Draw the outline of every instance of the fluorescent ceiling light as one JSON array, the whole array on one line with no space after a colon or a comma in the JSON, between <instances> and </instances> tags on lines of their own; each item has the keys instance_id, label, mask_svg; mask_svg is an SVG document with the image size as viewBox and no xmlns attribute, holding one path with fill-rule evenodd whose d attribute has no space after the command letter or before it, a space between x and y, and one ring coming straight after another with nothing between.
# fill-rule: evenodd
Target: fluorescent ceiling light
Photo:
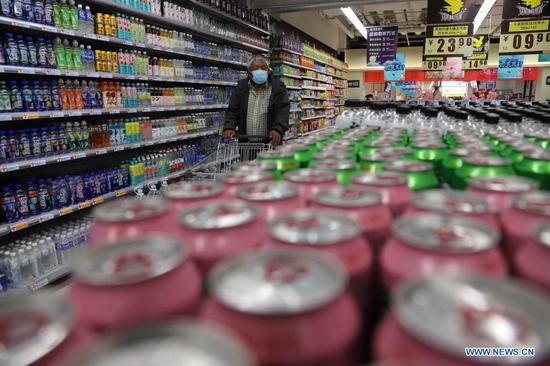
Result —
<instances>
[{"instance_id":1,"label":"fluorescent ceiling light","mask_svg":"<svg viewBox=\"0 0 550 366\"><path fill-rule=\"evenodd\" d=\"M484 0L473 22L473 30L474 34L475 34L486 17L496 2L496 0Z\"/></svg>"},{"instance_id":2,"label":"fluorescent ceiling light","mask_svg":"<svg viewBox=\"0 0 550 366\"><path fill-rule=\"evenodd\" d=\"M352 8L350 7L341 7L341 10L348 19L355 27L364 38L367 39L367 32L365 27L363 24L354 12Z\"/></svg>"}]
</instances>

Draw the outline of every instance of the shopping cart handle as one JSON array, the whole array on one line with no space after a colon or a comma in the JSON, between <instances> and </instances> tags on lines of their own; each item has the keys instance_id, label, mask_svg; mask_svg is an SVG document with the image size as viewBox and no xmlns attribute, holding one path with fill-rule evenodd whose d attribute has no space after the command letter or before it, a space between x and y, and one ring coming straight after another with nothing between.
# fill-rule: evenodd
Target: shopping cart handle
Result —
<instances>
[{"instance_id":1,"label":"shopping cart handle","mask_svg":"<svg viewBox=\"0 0 550 366\"><path fill-rule=\"evenodd\" d=\"M240 139L245 139L262 140L268 140L269 138L269 136L265 135L236 135L235 138Z\"/></svg>"}]
</instances>

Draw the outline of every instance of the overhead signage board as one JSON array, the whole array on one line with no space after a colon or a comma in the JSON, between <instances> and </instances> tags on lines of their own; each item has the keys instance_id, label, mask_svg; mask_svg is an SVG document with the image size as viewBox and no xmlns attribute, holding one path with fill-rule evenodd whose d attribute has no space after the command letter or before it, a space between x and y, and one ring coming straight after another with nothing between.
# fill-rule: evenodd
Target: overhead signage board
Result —
<instances>
[{"instance_id":1,"label":"overhead signage board","mask_svg":"<svg viewBox=\"0 0 550 366\"><path fill-rule=\"evenodd\" d=\"M397 50L398 32L398 26L386 26L382 27L367 27L367 46L366 50L367 54L367 66L383 66L387 61L391 61L395 59Z\"/></svg>"},{"instance_id":2,"label":"overhead signage board","mask_svg":"<svg viewBox=\"0 0 550 366\"><path fill-rule=\"evenodd\" d=\"M502 22L502 32L500 37L499 50L499 54L537 54L547 52L550 48L550 19L527 19L525 20L506 20Z\"/></svg>"},{"instance_id":3,"label":"overhead signage board","mask_svg":"<svg viewBox=\"0 0 550 366\"><path fill-rule=\"evenodd\" d=\"M475 5L475 0L428 0L428 5L427 24L443 24L466 23L472 23L477 12L477 9Z\"/></svg>"},{"instance_id":4,"label":"overhead signage board","mask_svg":"<svg viewBox=\"0 0 550 366\"><path fill-rule=\"evenodd\" d=\"M550 17L550 1L546 0L503 0L503 14L502 18L505 20L508 19L516 19L535 18Z\"/></svg>"},{"instance_id":5,"label":"overhead signage board","mask_svg":"<svg viewBox=\"0 0 550 366\"><path fill-rule=\"evenodd\" d=\"M472 24L455 24L451 25L427 25L425 44L424 47L424 55L429 56L463 56L472 54L474 49L472 36L471 36L473 28Z\"/></svg>"}]
</instances>

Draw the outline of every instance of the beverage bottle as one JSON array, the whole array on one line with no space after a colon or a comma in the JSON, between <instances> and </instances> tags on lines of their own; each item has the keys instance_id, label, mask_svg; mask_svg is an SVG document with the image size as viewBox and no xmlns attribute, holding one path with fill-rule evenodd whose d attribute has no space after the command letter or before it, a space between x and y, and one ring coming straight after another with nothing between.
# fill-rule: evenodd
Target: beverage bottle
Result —
<instances>
[{"instance_id":1,"label":"beverage bottle","mask_svg":"<svg viewBox=\"0 0 550 366\"><path fill-rule=\"evenodd\" d=\"M38 67L47 68L48 66L48 52L46 42L45 43L44 38L41 37L37 39L38 46L37 49L37 59Z\"/></svg>"},{"instance_id":2,"label":"beverage bottle","mask_svg":"<svg viewBox=\"0 0 550 366\"><path fill-rule=\"evenodd\" d=\"M63 41L58 37L54 39L54 46L55 58L57 66L60 69L66 69L68 68L68 64L66 58L65 49L63 43Z\"/></svg>"},{"instance_id":3,"label":"beverage bottle","mask_svg":"<svg viewBox=\"0 0 550 366\"><path fill-rule=\"evenodd\" d=\"M77 109L83 109L84 107L84 101L82 89L78 80L74 80L73 83L73 90L75 101L75 105Z\"/></svg>"},{"instance_id":4,"label":"beverage bottle","mask_svg":"<svg viewBox=\"0 0 550 366\"><path fill-rule=\"evenodd\" d=\"M11 223L15 222L19 220L19 213L17 209L16 199L11 189L10 185L3 185L1 201L2 211L4 215L6 222Z\"/></svg>"},{"instance_id":5,"label":"beverage bottle","mask_svg":"<svg viewBox=\"0 0 550 366\"><path fill-rule=\"evenodd\" d=\"M89 30L86 18L86 13L82 4L78 4L77 7L77 14L79 26L79 29L83 32L89 33Z\"/></svg>"},{"instance_id":6,"label":"beverage bottle","mask_svg":"<svg viewBox=\"0 0 550 366\"><path fill-rule=\"evenodd\" d=\"M41 84L41 93L42 101L38 104L42 105L45 111L49 111L54 110L53 101L51 90L47 81L43 81Z\"/></svg>"},{"instance_id":7,"label":"beverage bottle","mask_svg":"<svg viewBox=\"0 0 550 366\"><path fill-rule=\"evenodd\" d=\"M82 90L83 106L85 109L89 109L93 108L94 104L93 101L93 97L90 91L90 89L86 80L82 80Z\"/></svg>"},{"instance_id":8,"label":"beverage bottle","mask_svg":"<svg viewBox=\"0 0 550 366\"><path fill-rule=\"evenodd\" d=\"M46 184L48 188L49 194L51 200L51 204L52 208L57 209L63 207L59 205L58 198L58 185L56 180L54 179L47 179Z\"/></svg>"},{"instance_id":9,"label":"beverage bottle","mask_svg":"<svg viewBox=\"0 0 550 366\"><path fill-rule=\"evenodd\" d=\"M32 94L33 92L33 98L35 101L36 110L39 111L46 111L46 105L45 105L41 87L39 81L33 81Z\"/></svg>"},{"instance_id":10,"label":"beverage bottle","mask_svg":"<svg viewBox=\"0 0 550 366\"><path fill-rule=\"evenodd\" d=\"M40 212L47 212L51 210L52 208L52 202L51 197L49 191L48 185L46 184L46 180L42 179L38 179L38 205Z\"/></svg>"},{"instance_id":11,"label":"beverage bottle","mask_svg":"<svg viewBox=\"0 0 550 366\"><path fill-rule=\"evenodd\" d=\"M67 150L67 136L64 127L58 127L57 129L57 133L59 145L59 151L61 151L62 152Z\"/></svg>"},{"instance_id":12,"label":"beverage bottle","mask_svg":"<svg viewBox=\"0 0 550 366\"><path fill-rule=\"evenodd\" d=\"M23 4L23 0L13 0L12 5L13 14L14 18L23 20L24 18Z\"/></svg>"},{"instance_id":13,"label":"beverage bottle","mask_svg":"<svg viewBox=\"0 0 550 366\"><path fill-rule=\"evenodd\" d=\"M30 140L31 146L31 153L34 157L38 157L42 155L41 143L41 139L38 133L38 129L34 128L32 129L31 130Z\"/></svg>"},{"instance_id":14,"label":"beverage bottle","mask_svg":"<svg viewBox=\"0 0 550 366\"><path fill-rule=\"evenodd\" d=\"M20 157L23 158L27 158L31 156L32 152L31 147L31 143L28 134L29 130L21 130L21 132L19 136L19 145Z\"/></svg>"},{"instance_id":15,"label":"beverage bottle","mask_svg":"<svg viewBox=\"0 0 550 366\"><path fill-rule=\"evenodd\" d=\"M87 57L89 64L89 71L96 71L95 66L94 53L90 45L89 45L86 47L87 51Z\"/></svg>"},{"instance_id":16,"label":"beverage bottle","mask_svg":"<svg viewBox=\"0 0 550 366\"><path fill-rule=\"evenodd\" d=\"M53 110L63 110L63 103L59 86L58 82L54 80L51 81L51 86L52 104Z\"/></svg>"},{"instance_id":17,"label":"beverage bottle","mask_svg":"<svg viewBox=\"0 0 550 366\"><path fill-rule=\"evenodd\" d=\"M9 132L8 130L7 140L9 148L9 158L12 159L19 159L20 157L20 153L18 136L14 131L10 130Z\"/></svg>"},{"instance_id":18,"label":"beverage bottle","mask_svg":"<svg viewBox=\"0 0 550 366\"><path fill-rule=\"evenodd\" d=\"M16 66L20 64L19 59L19 53L18 44L13 34L14 33L5 33L4 48L6 56L6 63L9 65L14 65Z\"/></svg>"},{"instance_id":19,"label":"beverage bottle","mask_svg":"<svg viewBox=\"0 0 550 366\"><path fill-rule=\"evenodd\" d=\"M59 93L61 102L61 105L63 110L67 110L71 109L71 106L69 93L67 88L63 79L59 79L58 84ZM52 95L54 94L53 89L52 87Z\"/></svg>"},{"instance_id":20,"label":"beverage bottle","mask_svg":"<svg viewBox=\"0 0 550 366\"><path fill-rule=\"evenodd\" d=\"M60 207L64 207L68 206L72 204L71 197L69 189L67 182L64 178L61 178L57 180L58 187L57 192L57 202L59 206Z\"/></svg>"},{"instance_id":21,"label":"beverage bottle","mask_svg":"<svg viewBox=\"0 0 550 366\"><path fill-rule=\"evenodd\" d=\"M74 69L78 70L82 70L82 63L81 52L79 46L78 41L74 40L72 42L72 57L74 68Z\"/></svg>"},{"instance_id":22,"label":"beverage bottle","mask_svg":"<svg viewBox=\"0 0 550 366\"><path fill-rule=\"evenodd\" d=\"M12 7L12 1L10 0L1 0L0 3L0 11L2 16L7 17L11 17L13 16Z\"/></svg>"},{"instance_id":23,"label":"beverage bottle","mask_svg":"<svg viewBox=\"0 0 550 366\"><path fill-rule=\"evenodd\" d=\"M12 109L10 99L10 95L5 81L0 81L0 111L11 111Z\"/></svg>"},{"instance_id":24,"label":"beverage bottle","mask_svg":"<svg viewBox=\"0 0 550 366\"><path fill-rule=\"evenodd\" d=\"M48 40L47 43L47 48L48 54L47 52L48 58L47 56L48 63L48 67L51 68L55 68L57 67L56 56L54 50L53 44L51 40Z\"/></svg>"},{"instance_id":25,"label":"beverage bottle","mask_svg":"<svg viewBox=\"0 0 550 366\"><path fill-rule=\"evenodd\" d=\"M29 21L30 22L34 22L33 6L32 1L33 0L22 0L23 20Z\"/></svg>"},{"instance_id":26,"label":"beverage bottle","mask_svg":"<svg viewBox=\"0 0 550 366\"><path fill-rule=\"evenodd\" d=\"M28 81L22 81L22 90L21 92L23 104L23 110L26 112L31 112L36 111L36 100L30 87Z\"/></svg>"},{"instance_id":27,"label":"beverage bottle","mask_svg":"<svg viewBox=\"0 0 550 366\"><path fill-rule=\"evenodd\" d=\"M29 210L26 192L25 191L22 187L21 184L16 184L14 187L14 196L18 213L20 219L23 219L29 217Z\"/></svg>"},{"instance_id":28,"label":"beverage bottle","mask_svg":"<svg viewBox=\"0 0 550 366\"><path fill-rule=\"evenodd\" d=\"M34 20L37 23L44 24L44 1L42 0L34 0L33 8L33 12Z\"/></svg>"},{"instance_id":29,"label":"beverage bottle","mask_svg":"<svg viewBox=\"0 0 550 366\"><path fill-rule=\"evenodd\" d=\"M104 108L102 93L98 86L98 82L92 82L93 87L92 91L94 92L94 98L95 104L98 106L95 108Z\"/></svg>"},{"instance_id":30,"label":"beverage bottle","mask_svg":"<svg viewBox=\"0 0 550 366\"><path fill-rule=\"evenodd\" d=\"M29 66L33 67L37 67L39 66L38 59L37 49L33 41L32 42L32 37L28 36L29 37L26 37L26 47L28 52Z\"/></svg>"},{"instance_id":31,"label":"beverage bottle","mask_svg":"<svg viewBox=\"0 0 550 366\"><path fill-rule=\"evenodd\" d=\"M69 19L69 24L71 29L75 30L79 30L78 10L75 4L75 0L69 0L69 3L67 8Z\"/></svg>"},{"instance_id":32,"label":"beverage bottle","mask_svg":"<svg viewBox=\"0 0 550 366\"><path fill-rule=\"evenodd\" d=\"M34 216L40 213L40 209L38 201L38 194L36 184L34 180L32 180L28 182L27 189L27 199L29 212L31 216Z\"/></svg>"},{"instance_id":33,"label":"beverage bottle","mask_svg":"<svg viewBox=\"0 0 550 366\"><path fill-rule=\"evenodd\" d=\"M61 17L62 27L67 29L71 28L71 18L68 3L67 5L67 0L59 0L60 4Z\"/></svg>"},{"instance_id":34,"label":"beverage bottle","mask_svg":"<svg viewBox=\"0 0 550 366\"><path fill-rule=\"evenodd\" d=\"M120 82L115 82L113 88L115 100L115 106L118 107L122 107L122 96Z\"/></svg>"},{"instance_id":35,"label":"beverage bottle","mask_svg":"<svg viewBox=\"0 0 550 366\"><path fill-rule=\"evenodd\" d=\"M12 108L14 112L19 112L23 111L24 107L23 106L23 99L21 91L18 86L16 81L9 81L10 91L10 103Z\"/></svg>"},{"instance_id":36,"label":"beverage bottle","mask_svg":"<svg viewBox=\"0 0 550 366\"><path fill-rule=\"evenodd\" d=\"M65 131L67 143L67 147L69 151L77 150L76 149L72 127L72 123L70 122L68 122L63 130Z\"/></svg>"},{"instance_id":37,"label":"beverage bottle","mask_svg":"<svg viewBox=\"0 0 550 366\"><path fill-rule=\"evenodd\" d=\"M80 148L83 149L88 149L90 146L90 141L89 130L85 121L82 121L80 125Z\"/></svg>"},{"instance_id":38,"label":"beverage bottle","mask_svg":"<svg viewBox=\"0 0 550 366\"><path fill-rule=\"evenodd\" d=\"M53 10L53 2L56 0L44 0L44 23L48 25L55 25Z\"/></svg>"},{"instance_id":39,"label":"beverage bottle","mask_svg":"<svg viewBox=\"0 0 550 366\"><path fill-rule=\"evenodd\" d=\"M75 66L73 57L73 53L71 45L68 39L63 39L63 48L66 66L68 70L74 70Z\"/></svg>"},{"instance_id":40,"label":"beverage bottle","mask_svg":"<svg viewBox=\"0 0 550 366\"><path fill-rule=\"evenodd\" d=\"M27 45L22 35L17 35L16 37L17 41L17 45L19 53L19 63L23 66L29 66L29 53L27 47Z\"/></svg>"},{"instance_id":41,"label":"beverage bottle","mask_svg":"<svg viewBox=\"0 0 550 366\"><path fill-rule=\"evenodd\" d=\"M61 0L52 0L53 18L53 19L55 26L63 28L63 18L61 8Z\"/></svg>"},{"instance_id":42,"label":"beverage bottle","mask_svg":"<svg viewBox=\"0 0 550 366\"><path fill-rule=\"evenodd\" d=\"M94 17L91 11L89 6L85 6L86 24L87 25L86 32L91 33L95 32L94 31Z\"/></svg>"},{"instance_id":43,"label":"beverage bottle","mask_svg":"<svg viewBox=\"0 0 550 366\"><path fill-rule=\"evenodd\" d=\"M40 138L41 142L41 153L46 156L51 155L53 152L53 148L51 139L50 130L49 128L44 128L42 129L41 130L41 134Z\"/></svg>"},{"instance_id":44,"label":"beverage bottle","mask_svg":"<svg viewBox=\"0 0 550 366\"><path fill-rule=\"evenodd\" d=\"M53 154L56 154L60 152L60 143L57 131L57 130L58 129L53 127L49 129L49 135L51 143L52 151Z\"/></svg>"}]
</instances>

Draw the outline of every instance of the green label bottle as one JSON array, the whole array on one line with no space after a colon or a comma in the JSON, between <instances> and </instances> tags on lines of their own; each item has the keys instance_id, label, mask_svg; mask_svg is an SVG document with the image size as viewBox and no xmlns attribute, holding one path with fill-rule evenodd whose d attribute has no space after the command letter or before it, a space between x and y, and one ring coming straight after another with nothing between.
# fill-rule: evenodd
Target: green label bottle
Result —
<instances>
[{"instance_id":1,"label":"green label bottle","mask_svg":"<svg viewBox=\"0 0 550 366\"><path fill-rule=\"evenodd\" d=\"M80 48L78 43L75 39L72 42L72 49L71 51L73 63L76 70L82 70L82 62Z\"/></svg>"},{"instance_id":2,"label":"green label bottle","mask_svg":"<svg viewBox=\"0 0 550 366\"><path fill-rule=\"evenodd\" d=\"M70 70L74 70L75 66L73 60L72 49L68 40L64 38L63 42L63 46L65 57L66 68Z\"/></svg>"},{"instance_id":3,"label":"green label bottle","mask_svg":"<svg viewBox=\"0 0 550 366\"><path fill-rule=\"evenodd\" d=\"M71 28L71 22L69 12L69 8L67 4L66 0L60 0L61 16L61 20L63 28L67 28L67 29Z\"/></svg>"},{"instance_id":4,"label":"green label bottle","mask_svg":"<svg viewBox=\"0 0 550 366\"><path fill-rule=\"evenodd\" d=\"M61 12L61 7L59 1L55 1L55 0L53 2L53 16L54 24L58 27L63 27L62 17Z\"/></svg>"},{"instance_id":5,"label":"green label bottle","mask_svg":"<svg viewBox=\"0 0 550 366\"><path fill-rule=\"evenodd\" d=\"M60 38L55 38L54 43L54 52L58 69L67 69L67 64L65 56L65 50L63 46L62 42Z\"/></svg>"},{"instance_id":6,"label":"green label bottle","mask_svg":"<svg viewBox=\"0 0 550 366\"><path fill-rule=\"evenodd\" d=\"M76 5L74 0L69 0L68 13L69 13L70 23L70 28L74 30L79 30L79 26L78 9Z\"/></svg>"}]
</instances>

